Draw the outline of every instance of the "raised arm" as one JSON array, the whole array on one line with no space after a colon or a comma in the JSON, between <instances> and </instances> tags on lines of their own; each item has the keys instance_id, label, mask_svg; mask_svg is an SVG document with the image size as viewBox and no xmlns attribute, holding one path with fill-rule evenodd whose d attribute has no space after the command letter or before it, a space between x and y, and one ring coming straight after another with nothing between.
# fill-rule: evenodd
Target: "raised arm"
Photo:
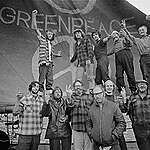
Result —
<instances>
[{"instance_id":1,"label":"raised arm","mask_svg":"<svg viewBox=\"0 0 150 150\"><path fill-rule=\"evenodd\" d=\"M32 13L33 25L37 34L40 36L41 36L41 33L37 27L37 23L36 18L38 11L37 10L33 10Z\"/></svg>"}]
</instances>

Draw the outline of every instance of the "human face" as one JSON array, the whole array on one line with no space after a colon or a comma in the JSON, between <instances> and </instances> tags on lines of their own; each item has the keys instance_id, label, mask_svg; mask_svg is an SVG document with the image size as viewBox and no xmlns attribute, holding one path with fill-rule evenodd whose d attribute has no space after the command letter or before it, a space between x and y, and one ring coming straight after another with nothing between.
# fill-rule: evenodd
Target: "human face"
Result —
<instances>
[{"instance_id":1,"label":"human face","mask_svg":"<svg viewBox=\"0 0 150 150\"><path fill-rule=\"evenodd\" d=\"M117 31L113 31L111 36L112 36L114 42L118 40L119 40L119 33Z\"/></svg>"},{"instance_id":2,"label":"human face","mask_svg":"<svg viewBox=\"0 0 150 150\"><path fill-rule=\"evenodd\" d=\"M34 83L36 84L32 86L32 90L30 91L34 94L37 94L39 90L39 84L38 83Z\"/></svg>"},{"instance_id":3,"label":"human face","mask_svg":"<svg viewBox=\"0 0 150 150\"><path fill-rule=\"evenodd\" d=\"M139 92L143 93L147 91L147 84L143 82L139 83L138 82L137 86L139 90Z\"/></svg>"},{"instance_id":4,"label":"human face","mask_svg":"<svg viewBox=\"0 0 150 150\"><path fill-rule=\"evenodd\" d=\"M83 91L83 87L81 83L80 82L76 82L74 86L75 93L80 95Z\"/></svg>"},{"instance_id":5,"label":"human face","mask_svg":"<svg viewBox=\"0 0 150 150\"><path fill-rule=\"evenodd\" d=\"M96 89L94 89L93 91L94 99L97 101L95 102L101 103L103 101L104 93L102 89L98 88Z\"/></svg>"},{"instance_id":6,"label":"human face","mask_svg":"<svg viewBox=\"0 0 150 150\"><path fill-rule=\"evenodd\" d=\"M147 34L147 27L143 26L142 26L138 29L139 35L143 36L146 36Z\"/></svg>"},{"instance_id":7,"label":"human face","mask_svg":"<svg viewBox=\"0 0 150 150\"><path fill-rule=\"evenodd\" d=\"M48 39L51 40L53 37L53 32L47 31L46 34Z\"/></svg>"},{"instance_id":8,"label":"human face","mask_svg":"<svg viewBox=\"0 0 150 150\"><path fill-rule=\"evenodd\" d=\"M61 90L59 88L54 91L54 96L56 99L60 99L62 95Z\"/></svg>"},{"instance_id":9,"label":"human face","mask_svg":"<svg viewBox=\"0 0 150 150\"><path fill-rule=\"evenodd\" d=\"M108 80L107 82L106 80L105 86L105 90L107 94L112 94L114 89L114 85L112 81Z\"/></svg>"},{"instance_id":10,"label":"human face","mask_svg":"<svg viewBox=\"0 0 150 150\"><path fill-rule=\"evenodd\" d=\"M78 30L75 34L75 36L77 39L81 39L82 37L82 33L79 31Z\"/></svg>"},{"instance_id":11,"label":"human face","mask_svg":"<svg viewBox=\"0 0 150 150\"><path fill-rule=\"evenodd\" d=\"M99 34L97 33L93 33L93 36L92 36L95 41L99 41L100 39Z\"/></svg>"}]
</instances>

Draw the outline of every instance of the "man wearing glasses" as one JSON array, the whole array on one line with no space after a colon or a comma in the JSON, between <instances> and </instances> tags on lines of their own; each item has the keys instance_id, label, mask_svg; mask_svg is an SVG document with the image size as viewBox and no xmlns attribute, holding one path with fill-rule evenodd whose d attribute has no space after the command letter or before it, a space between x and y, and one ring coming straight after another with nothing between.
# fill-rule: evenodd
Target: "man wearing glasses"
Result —
<instances>
[{"instance_id":1,"label":"man wearing glasses","mask_svg":"<svg viewBox=\"0 0 150 150\"><path fill-rule=\"evenodd\" d=\"M86 122L86 126L88 134L90 138L94 143L94 150L99 150L100 147L101 149L102 150L120 150L118 139L121 137L122 137L123 131L124 131L126 127L126 123L122 114L119 108L116 104L112 102L107 100L105 97L104 88L103 90L100 86L96 86L93 90L94 102L90 108L88 112L88 117Z\"/></svg>"}]
</instances>

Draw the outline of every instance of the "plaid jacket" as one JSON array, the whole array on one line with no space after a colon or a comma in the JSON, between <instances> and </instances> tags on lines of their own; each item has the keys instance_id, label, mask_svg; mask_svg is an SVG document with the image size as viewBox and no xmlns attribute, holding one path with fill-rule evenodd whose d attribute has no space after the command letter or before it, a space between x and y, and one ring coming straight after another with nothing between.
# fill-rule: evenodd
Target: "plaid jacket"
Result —
<instances>
[{"instance_id":1,"label":"plaid jacket","mask_svg":"<svg viewBox=\"0 0 150 150\"><path fill-rule=\"evenodd\" d=\"M90 106L91 104L92 106L93 101L93 97L92 99L91 95L83 93L81 96L79 96L75 94L72 95L71 100L73 104L73 109L72 107L70 115L71 119L71 125L73 130L81 132L86 132L86 123L85 125L87 118L88 114L88 110Z\"/></svg>"},{"instance_id":2,"label":"plaid jacket","mask_svg":"<svg viewBox=\"0 0 150 150\"><path fill-rule=\"evenodd\" d=\"M139 96L141 95L136 94L138 95L133 95L130 97L129 104L129 109L128 113L129 115L133 125L149 125L150 128L150 95L148 95L142 99L143 98Z\"/></svg>"},{"instance_id":3,"label":"plaid jacket","mask_svg":"<svg viewBox=\"0 0 150 150\"><path fill-rule=\"evenodd\" d=\"M40 114L42 107L44 101L42 97L33 95L30 93L25 96L18 102L16 103L15 108L13 112L14 115L18 114L20 118L20 121L18 134L25 135L37 135L41 133L42 129L42 119Z\"/></svg>"},{"instance_id":4,"label":"plaid jacket","mask_svg":"<svg viewBox=\"0 0 150 150\"><path fill-rule=\"evenodd\" d=\"M94 55L93 47L90 41L88 40L90 39L84 38L80 41L82 42L78 45L76 41L75 46L75 50L74 55L71 60L72 64L76 59L78 61L78 65L76 66L81 66L85 67L86 65L86 60L91 60L91 63L93 63L93 59Z\"/></svg>"}]
</instances>

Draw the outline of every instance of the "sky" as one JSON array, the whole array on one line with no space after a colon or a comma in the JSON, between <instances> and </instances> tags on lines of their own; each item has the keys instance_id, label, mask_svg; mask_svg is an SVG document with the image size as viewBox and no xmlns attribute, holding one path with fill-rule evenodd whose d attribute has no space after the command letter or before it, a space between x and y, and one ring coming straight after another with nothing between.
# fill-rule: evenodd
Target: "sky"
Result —
<instances>
[{"instance_id":1,"label":"sky","mask_svg":"<svg viewBox=\"0 0 150 150\"><path fill-rule=\"evenodd\" d=\"M126 0L129 2L141 11L147 15L150 15L150 0Z\"/></svg>"}]
</instances>

